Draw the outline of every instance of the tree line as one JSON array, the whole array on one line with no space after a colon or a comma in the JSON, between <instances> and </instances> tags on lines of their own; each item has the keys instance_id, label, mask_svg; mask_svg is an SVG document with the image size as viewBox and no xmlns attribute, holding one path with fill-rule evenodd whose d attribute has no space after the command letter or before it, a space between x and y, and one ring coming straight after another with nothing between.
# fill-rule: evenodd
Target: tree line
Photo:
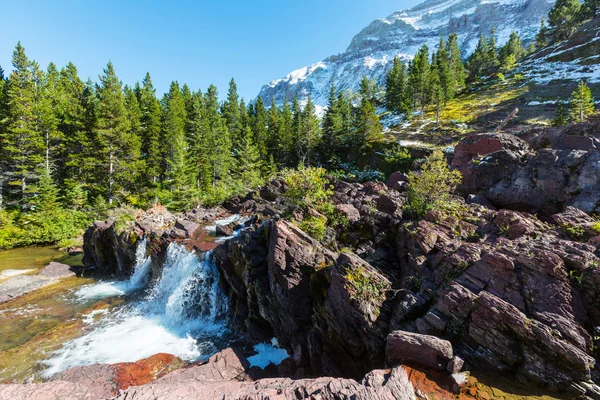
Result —
<instances>
[{"instance_id":1,"label":"tree line","mask_svg":"<svg viewBox=\"0 0 600 400\"><path fill-rule=\"evenodd\" d=\"M226 100L219 102L217 89L213 84L205 92L193 91L187 86L172 81L168 92L159 99L149 74L142 81L131 86L123 85L110 61L97 82L82 81L72 62L59 70L52 62L45 71L26 55L20 42L13 52L13 70L7 78L0 70L0 209L35 212L41 191L55 192L63 207L79 210L87 207L124 204L142 207L159 202L177 208L198 204L216 203L233 194L246 192L284 168L327 163L331 165L332 161L364 163L365 153L370 145L381 140L381 127L376 113L371 86L367 79L356 105L347 94L337 95L332 81L330 103L322 125L310 97L304 105L295 97L278 108L274 101L267 107L260 97L247 105L238 95L235 80L231 80Z\"/></svg>"},{"instance_id":2,"label":"tree line","mask_svg":"<svg viewBox=\"0 0 600 400\"><path fill-rule=\"evenodd\" d=\"M450 34L448 38L441 37L436 50L430 53L428 45L423 45L411 61L405 63L396 57L386 79L386 89L385 100L387 108L396 113L409 116L416 111L423 111L431 105L435 108L437 121L444 105L469 84L488 78L499 73L512 71L516 68L518 60L533 50L526 50L518 33L512 32L507 43L501 47L497 46L494 28L489 36L481 35L475 50L465 61L461 58L457 34Z\"/></svg>"}]
</instances>

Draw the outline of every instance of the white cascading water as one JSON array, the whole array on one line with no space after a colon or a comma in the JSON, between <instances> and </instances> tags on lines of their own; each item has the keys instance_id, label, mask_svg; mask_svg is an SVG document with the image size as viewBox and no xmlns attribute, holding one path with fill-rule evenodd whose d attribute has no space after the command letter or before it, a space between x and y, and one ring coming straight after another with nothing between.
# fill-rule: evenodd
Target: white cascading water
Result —
<instances>
[{"instance_id":1,"label":"white cascading water","mask_svg":"<svg viewBox=\"0 0 600 400\"><path fill-rule=\"evenodd\" d=\"M218 284L218 271L214 265L211 253L204 253L201 258L195 253L176 243L171 243L168 247L161 277L136 300L110 311L105 317L96 322L91 318L86 320L91 331L83 336L68 342L47 361L45 376L51 376L70 367L100 363L132 362L159 353L169 353L190 361L205 358L217 351L217 344L227 331L227 301ZM133 293L148 284L151 260L146 255L146 240L138 246L136 267L129 281L113 282L100 282L80 289L76 294L79 299L101 298Z\"/></svg>"}]
</instances>

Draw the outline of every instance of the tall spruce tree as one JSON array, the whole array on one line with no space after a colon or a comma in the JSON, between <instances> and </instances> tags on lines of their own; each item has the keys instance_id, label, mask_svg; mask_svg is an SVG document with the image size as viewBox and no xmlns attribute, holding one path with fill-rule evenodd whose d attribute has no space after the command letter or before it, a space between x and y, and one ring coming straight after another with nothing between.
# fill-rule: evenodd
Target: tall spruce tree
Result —
<instances>
[{"instance_id":1,"label":"tall spruce tree","mask_svg":"<svg viewBox=\"0 0 600 400\"><path fill-rule=\"evenodd\" d=\"M535 47L540 48L547 46L549 42L548 41L548 29L546 26L545 22L545 18L542 18L540 25L540 29L536 35Z\"/></svg>"},{"instance_id":2,"label":"tall spruce tree","mask_svg":"<svg viewBox=\"0 0 600 400\"><path fill-rule=\"evenodd\" d=\"M139 151L140 145L138 137L131 134L122 84L116 75L112 62L109 61L100 78L100 83L98 89L98 126L100 150L99 156L101 160L98 179L106 178L105 192L108 203L112 204L118 194L122 200L129 193L128 189L133 188L136 178L136 163L139 158Z\"/></svg>"},{"instance_id":3,"label":"tall spruce tree","mask_svg":"<svg viewBox=\"0 0 600 400\"><path fill-rule=\"evenodd\" d=\"M449 35L447 45L447 52L449 55L449 64L453 92L456 93L464 88L467 75L467 71L463 62L458 42L458 38L457 34L453 33Z\"/></svg>"},{"instance_id":4,"label":"tall spruce tree","mask_svg":"<svg viewBox=\"0 0 600 400\"><path fill-rule=\"evenodd\" d=\"M355 144L358 150L357 161L361 166L374 168L374 150L377 144L383 140L382 127L379 121L375 105L367 99L363 99L358 110L358 116L356 120L357 124L355 134L356 139Z\"/></svg>"},{"instance_id":5,"label":"tall spruce tree","mask_svg":"<svg viewBox=\"0 0 600 400\"><path fill-rule=\"evenodd\" d=\"M186 123L187 117L185 100L178 82L172 81L170 87L169 92L165 95L163 107L163 136L166 149L164 156L165 160L165 183L174 195L174 201L179 204L192 188L193 180L193 176L191 172L191 165L188 159L188 142L186 132Z\"/></svg>"},{"instance_id":6,"label":"tall spruce tree","mask_svg":"<svg viewBox=\"0 0 600 400\"><path fill-rule=\"evenodd\" d=\"M320 122L315 112L315 108L311 98L309 96L305 107L301 114L297 147L298 156L301 164L305 166L309 166L315 161L315 150L319 144L320 134Z\"/></svg>"},{"instance_id":7,"label":"tall spruce tree","mask_svg":"<svg viewBox=\"0 0 600 400\"><path fill-rule=\"evenodd\" d=\"M261 97L259 96L254 106L253 125L254 141L260 152L262 161L266 162L268 158L267 143L267 134L268 118L264 103Z\"/></svg>"},{"instance_id":8,"label":"tall spruce tree","mask_svg":"<svg viewBox=\"0 0 600 400\"><path fill-rule=\"evenodd\" d=\"M223 117L225 118L231 137L232 143L236 145L238 142L246 132L242 130L242 124L240 116L240 104L237 90L237 86L234 79L232 78L229 84L227 99L223 106Z\"/></svg>"},{"instance_id":9,"label":"tall spruce tree","mask_svg":"<svg viewBox=\"0 0 600 400\"><path fill-rule=\"evenodd\" d=\"M338 105L338 98L336 94L335 82L332 77L330 88L327 108L323 119L322 134L322 138L318 151L321 162L327 164L334 164L339 161L337 156L340 150L340 135L342 127L342 123Z\"/></svg>"},{"instance_id":10,"label":"tall spruce tree","mask_svg":"<svg viewBox=\"0 0 600 400\"><path fill-rule=\"evenodd\" d=\"M141 116L140 121L141 151L141 157L145 163L145 178L148 185L156 185L159 181L161 174L161 167L162 163L161 148L163 144L161 141L162 110L160 102L156 97L156 92L149 73L147 73L138 92L138 99Z\"/></svg>"},{"instance_id":11,"label":"tall spruce tree","mask_svg":"<svg viewBox=\"0 0 600 400\"><path fill-rule=\"evenodd\" d=\"M29 207L27 200L32 194L27 190L29 183L36 182L40 175L40 168L43 164L44 158L44 142L43 138L36 129L35 105L36 97L36 78L34 72L34 65L25 54L25 50L19 41L14 51L12 60L13 70L9 77L6 94L7 112L6 128L3 134L2 142L5 155L10 161L3 172L1 187L6 181L10 201L14 204L20 204L25 208Z\"/></svg>"}]
</instances>

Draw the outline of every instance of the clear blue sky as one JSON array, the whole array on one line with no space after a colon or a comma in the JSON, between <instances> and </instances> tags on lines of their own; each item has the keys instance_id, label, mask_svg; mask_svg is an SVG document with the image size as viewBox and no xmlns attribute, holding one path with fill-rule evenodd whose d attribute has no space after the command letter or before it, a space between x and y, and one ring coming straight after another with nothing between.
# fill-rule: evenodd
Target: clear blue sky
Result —
<instances>
[{"instance_id":1,"label":"clear blue sky","mask_svg":"<svg viewBox=\"0 0 600 400\"><path fill-rule=\"evenodd\" d=\"M281 0L229 1L99 1L83 0L17 1L4 2L0 9L0 64L6 72L11 69L12 52L17 41L21 41L29 57L36 60L45 68L51 60L60 67L71 61L77 66L82 80L90 77L95 81L109 59L113 61L118 76L126 85L142 80L148 70L160 95L166 91L171 80L187 83L194 90L201 88L204 92L209 84L214 82L223 98L231 76L236 79L240 95L247 99L254 98L262 85L285 75L293 70L345 50L352 37L373 20L417 4L418 0L395 1L389 0L303 0L290 2Z\"/></svg>"}]
</instances>

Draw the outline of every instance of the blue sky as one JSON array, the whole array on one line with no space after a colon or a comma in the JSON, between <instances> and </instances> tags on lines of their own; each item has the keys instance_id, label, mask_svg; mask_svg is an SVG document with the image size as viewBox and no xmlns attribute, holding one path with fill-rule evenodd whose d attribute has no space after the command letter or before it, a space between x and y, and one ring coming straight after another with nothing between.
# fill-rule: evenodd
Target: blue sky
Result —
<instances>
[{"instance_id":1,"label":"blue sky","mask_svg":"<svg viewBox=\"0 0 600 400\"><path fill-rule=\"evenodd\" d=\"M95 81L109 59L113 61L117 74L124 83L129 84L142 80L146 72L150 72L159 94L166 92L171 80L188 83L191 88L205 90L210 83L216 84L222 97L226 92L230 77L236 78L239 93L247 99L255 97L263 84L283 76L293 70L345 50L352 37L374 19L387 16L395 11L413 6L418 0L397 1L385 0L306 0L293 2L269 0L241 1L129 1L54 0L50 1L7 1L0 8L0 65L8 72L14 47L19 39L29 56L45 67L52 60L60 67L71 61L77 66L82 80L90 77Z\"/></svg>"}]
</instances>

